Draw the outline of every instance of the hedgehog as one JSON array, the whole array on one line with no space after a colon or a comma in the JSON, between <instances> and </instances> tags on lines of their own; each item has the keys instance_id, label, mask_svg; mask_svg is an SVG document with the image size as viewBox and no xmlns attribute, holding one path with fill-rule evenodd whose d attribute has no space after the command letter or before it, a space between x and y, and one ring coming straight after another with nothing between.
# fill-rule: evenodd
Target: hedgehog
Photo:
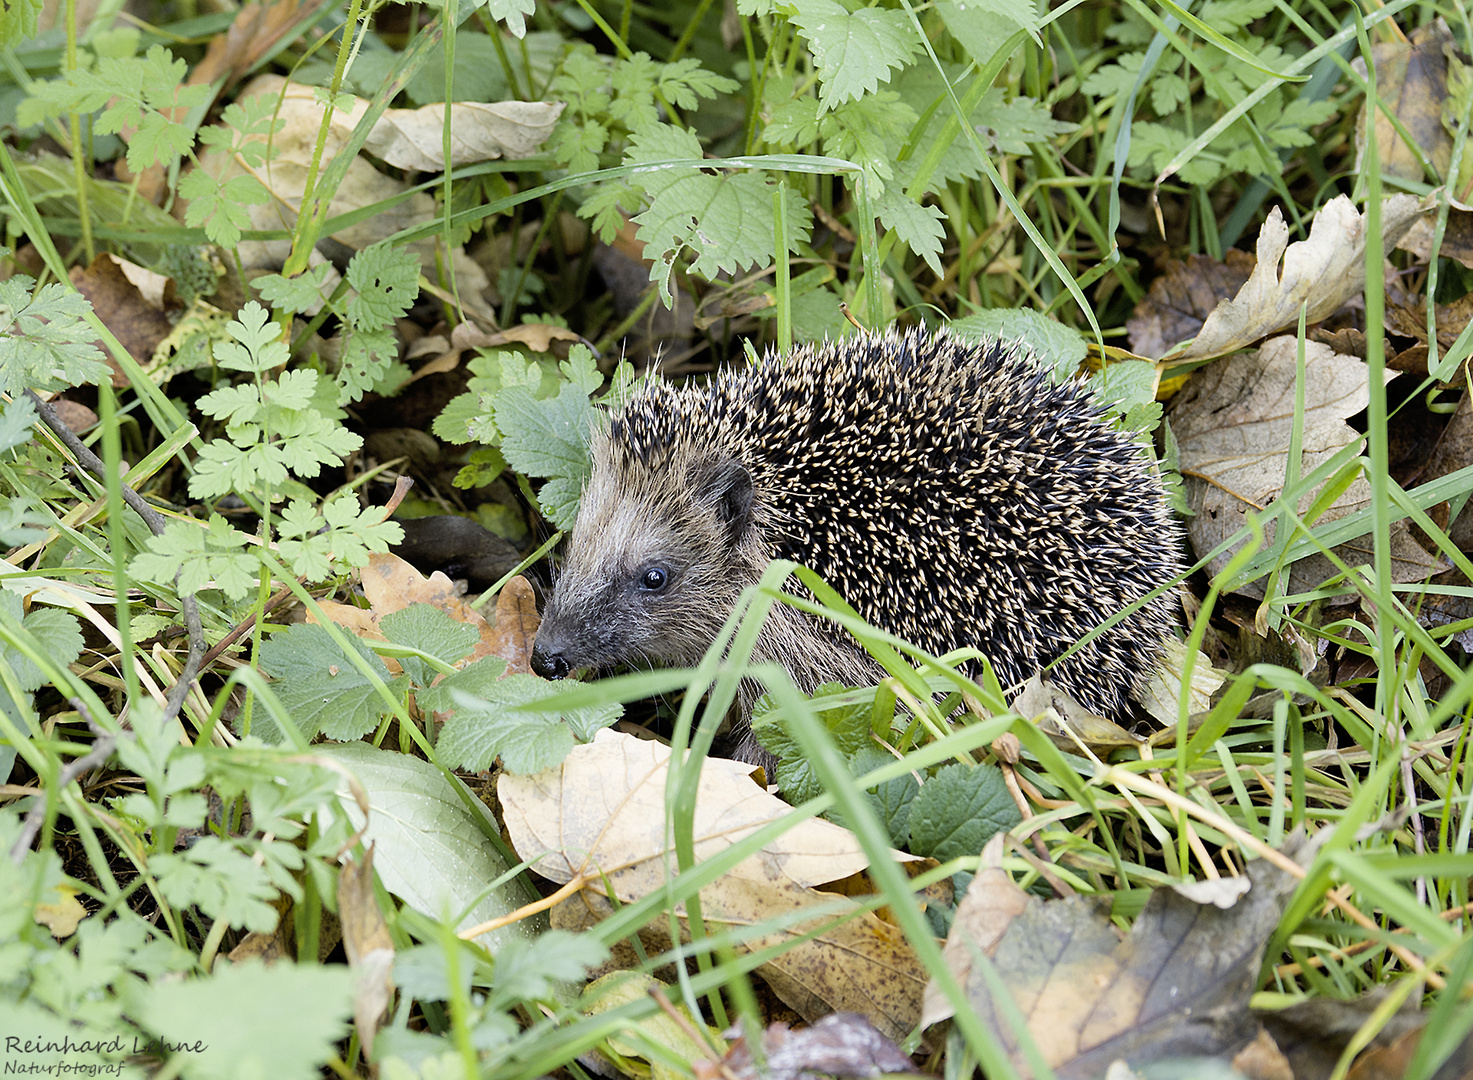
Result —
<instances>
[{"instance_id":1,"label":"hedgehog","mask_svg":"<svg viewBox=\"0 0 1473 1080\"><path fill-rule=\"evenodd\" d=\"M740 595L777 557L812 567L867 621L936 655L971 645L987 658L1004 686L1019 684L1052 663L1089 631L1159 589L1159 594L1054 666L1048 676L1093 713L1127 720L1175 625L1169 584L1182 574L1183 534L1142 443L1113 427L1087 387L1052 381L1023 344L993 338L975 344L945 331L914 330L804 347L696 385L674 386L654 376L591 438L592 467L561 569L536 638L531 667L546 679L629 664L695 665L710 648ZM865 650L834 625L778 603L761 629L752 659L778 662L808 694L825 683L870 684L884 674ZM749 736L736 739L735 757L771 763ZM749 712L758 692L744 688L738 711Z\"/></svg>"}]
</instances>

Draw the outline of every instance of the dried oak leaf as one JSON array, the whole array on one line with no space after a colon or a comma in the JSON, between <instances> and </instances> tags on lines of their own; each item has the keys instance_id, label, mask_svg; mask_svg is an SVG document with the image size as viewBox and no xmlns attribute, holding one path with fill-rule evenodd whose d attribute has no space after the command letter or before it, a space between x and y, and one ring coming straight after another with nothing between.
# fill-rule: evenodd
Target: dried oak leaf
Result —
<instances>
[{"instance_id":1,"label":"dried oak leaf","mask_svg":"<svg viewBox=\"0 0 1473 1080\"><path fill-rule=\"evenodd\" d=\"M1219 360L1195 375L1171 405L1170 422L1177 441L1185 495L1195 516L1188 521L1188 534L1195 550L1202 556L1241 530L1249 512L1262 510L1278 497L1284 482L1295 411L1296 341L1286 336L1266 342L1259 350ZM1300 476L1305 475L1361 436L1344 421L1367 406L1369 398L1366 366L1314 342L1306 342L1306 377ZM1398 582L1419 580L1443 568L1442 562L1419 547L1403 520L1392 527L1393 575ZM1291 564L1289 592L1298 592L1320 585L1337 571L1326 557L1316 552ZM1370 484L1359 476L1321 517L1320 522L1338 519L1369 505ZM1373 557L1369 540L1363 536L1338 546L1337 555L1351 566L1367 564ZM1208 562L1209 573L1218 574L1232 556L1231 550ZM1302 495L1295 510L1305 514L1319 492L1317 488ZM1263 598L1262 579L1241 587L1243 594ZM1271 523L1265 532L1270 543L1276 530Z\"/></svg>"},{"instance_id":2,"label":"dried oak leaf","mask_svg":"<svg viewBox=\"0 0 1473 1080\"><path fill-rule=\"evenodd\" d=\"M1308 305L1307 322L1320 322L1365 290L1366 215L1357 213L1348 196L1336 196L1317 213L1307 239L1288 245L1289 230L1276 206L1261 228L1257 244L1257 264L1248 280L1233 299L1222 301L1204 322L1195 340L1177 360L1204 359L1228 354L1296 323L1302 306ZM1383 201L1381 212L1382 242L1390 249L1425 212L1416 196L1397 194Z\"/></svg>"},{"instance_id":3,"label":"dried oak leaf","mask_svg":"<svg viewBox=\"0 0 1473 1080\"><path fill-rule=\"evenodd\" d=\"M778 944L791 946L756 969L782 1000L809 1021L833 1011L861 1012L893 1039L907 1033L918 1018L925 973L899 929L870 913L854 914L858 906L848 898L817 890L815 886L846 878L866 867L867 859L854 834L830 822L804 820L701 891L701 912L707 927L747 930L779 919L778 927L747 933L742 948L753 953ZM562 884L581 874L588 878L580 901L594 911L606 905L605 887L626 904L664 888L677 863L667 835L665 796L671 750L665 746L606 729L590 744L575 747L558 768L531 776L501 775L497 790L512 846L541 875ZM695 807L694 834L696 859L709 859L762 826L793 811L750 780L751 766L715 758L704 761Z\"/></svg>"}]
</instances>

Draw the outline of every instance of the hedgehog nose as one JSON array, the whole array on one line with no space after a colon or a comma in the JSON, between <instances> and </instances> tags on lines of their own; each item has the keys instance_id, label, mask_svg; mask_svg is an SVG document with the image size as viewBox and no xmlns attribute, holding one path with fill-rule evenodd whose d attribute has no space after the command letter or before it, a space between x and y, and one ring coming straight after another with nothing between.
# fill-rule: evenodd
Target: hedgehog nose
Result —
<instances>
[{"instance_id":1,"label":"hedgehog nose","mask_svg":"<svg viewBox=\"0 0 1473 1080\"><path fill-rule=\"evenodd\" d=\"M546 679L559 680L567 677L570 672L570 666L562 654L545 649L540 642L534 645L531 659L531 667L536 674Z\"/></svg>"}]
</instances>

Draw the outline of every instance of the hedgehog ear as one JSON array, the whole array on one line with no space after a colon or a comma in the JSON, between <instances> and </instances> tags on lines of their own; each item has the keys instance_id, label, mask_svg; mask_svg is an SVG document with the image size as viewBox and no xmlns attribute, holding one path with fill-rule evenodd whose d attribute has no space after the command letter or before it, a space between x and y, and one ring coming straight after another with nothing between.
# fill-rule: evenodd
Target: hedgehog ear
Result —
<instances>
[{"instance_id":1,"label":"hedgehog ear","mask_svg":"<svg viewBox=\"0 0 1473 1080\"><path fill-rule=\"evenodd\" d=\"M713 503L719 520L726 527L728 542L734 547L745 534L749 526L754 493L750 472L738 461L733 460L721 464L709 475L703 489L704 498Z\"/></svg>"}]
</instances>

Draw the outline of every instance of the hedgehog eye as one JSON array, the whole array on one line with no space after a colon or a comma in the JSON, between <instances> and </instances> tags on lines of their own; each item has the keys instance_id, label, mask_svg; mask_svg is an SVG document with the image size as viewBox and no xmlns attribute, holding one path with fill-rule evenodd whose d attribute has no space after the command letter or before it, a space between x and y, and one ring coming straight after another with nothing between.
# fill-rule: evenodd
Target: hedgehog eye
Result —
<instances>
[{"instance_id":1,"label":"hedgehog eye","mask_svg":"<svg viewBox=\"0 0 1473 1080\"><path fill-rule=\"evenodd\" d=\"M656 592L662 591L669 582L669 574L665 569L658 567L650 567L643 571L639 580L639 586L643 591Z\"/></svg>"}]
</instances>

